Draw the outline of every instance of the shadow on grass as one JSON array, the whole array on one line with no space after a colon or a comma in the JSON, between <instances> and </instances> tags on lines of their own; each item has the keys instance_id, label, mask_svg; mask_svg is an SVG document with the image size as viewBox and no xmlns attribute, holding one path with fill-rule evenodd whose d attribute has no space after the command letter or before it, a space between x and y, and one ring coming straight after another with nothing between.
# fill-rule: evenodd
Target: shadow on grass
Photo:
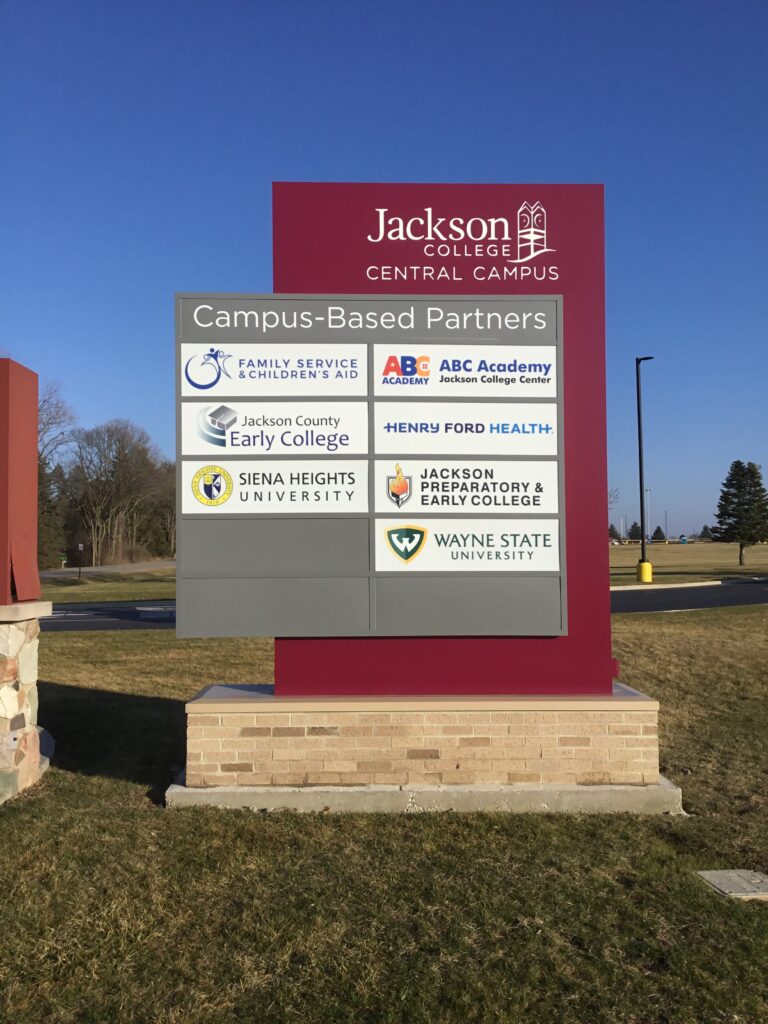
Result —
<instances>
[{"instance_id":1,"label":"shadow on grass","mask_svg":"<svg viewBox=\"0 0 768 1024\"><path fill-rule=\"evenodd\" d=\"M41 723L55 738L56 748L53 762L56 767L72 773L125 780L147 786L150 799L160 802L167 787L185 763L185 718L184 701L156 696L145 696L73 686L57 682L39 680Z\"/></svg>"}]
</instances>

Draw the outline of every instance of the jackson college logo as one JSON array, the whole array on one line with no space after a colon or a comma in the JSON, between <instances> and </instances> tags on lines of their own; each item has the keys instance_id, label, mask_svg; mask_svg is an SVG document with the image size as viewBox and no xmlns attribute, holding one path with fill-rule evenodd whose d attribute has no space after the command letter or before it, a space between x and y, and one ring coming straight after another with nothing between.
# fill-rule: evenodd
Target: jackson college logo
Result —
<instances>
[{"instance_id":1,"label":"jackson college logo","mask_svg":"<svg viewBox=\"0 0 768 1024\"><path fill-rule=\"evenodd\" d=\"M233 493L233 483L231 475L222 467L214 465L209 465L200 469L194 476L192 482L192 490L195 497L201 504L208 506L219 506L226 502Z\"/></svg>"},{"instance_id":2,"label":"jackson college logo","mask_svg":"<svg viewBox=\"0 0 768 1024\"><path fill-rule=\"evenodd\" d=\"M547 218L546 211L538 200L534 205L524 202L517 211L517 244L518 254L517 259L507 261L513 263L524 263L544 253L556 251L547 245Z\"/></svg>"},{"instance_id":3,"label":"jackson college logo","mask_svg":"<svg viewBox=\"0 0 768 1024\"><path fill-rule=\"evenodd\" d=\"M404 562L410 562L423 549L426 542L428 531L421 527L409 525L386 529L386 535L387 541L394 554Z\"/></svg>"}]
</instances>

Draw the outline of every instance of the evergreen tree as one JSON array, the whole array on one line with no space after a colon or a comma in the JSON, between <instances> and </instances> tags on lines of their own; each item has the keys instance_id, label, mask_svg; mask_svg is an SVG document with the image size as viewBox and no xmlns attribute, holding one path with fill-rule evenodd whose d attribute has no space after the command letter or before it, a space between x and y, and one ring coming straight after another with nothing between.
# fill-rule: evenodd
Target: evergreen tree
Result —
<instances>
[{"instance_id":1,"label":"evergreen tree","mask_svg":"<svg viewBox=\"0 0 768 1024\"><path fill-rule=\"evenodd\" d=\"M56 471L50 472L45 457L39 459L38 474L38 564L41 569L57 566L66 548L66 539L64 519L64 500L56 485Z\"/></svg>"},{"instance_id":2,"label":"evergreen tree","mask_svg":"<svg viewBox=\"0 0 768 1024\"><path fill-rule=\"evenodd\" d=\"M634 541L638 541L642 540L642 536L640 524L635 521L631 525L628 532L628 538Z\"/></svg>"},{"instance_id":3,"label":"evergreen tree","mask_svg":"<svg viewBox=\"0 0 768 1024\"><path fill-rule=\"evenodd\" d=\"M665 541L666 537L664 531L659 524L654 531L652 535L652 540L656 542Z\"/></svg>"},{"instance_id":4,"label":"evergreen tree","mask_svg":"<svg viewBox=\"0 0 768 1024\"><path fill-rule=\"evenodd\" d=\"M608 531L609 539L618 541L620 538L619 532L613 523L610 523Z\"/></svg>"},{"instance_id":5,"label":"evergreen tree","mask_svg":"<svg viewBox=\"0 0 768 1024\"><path fill-rule=\"evenodd\" d=\"M714 540L739 543L739 566L744 565L744 552L747 547L768 539L768 494L763 484L760 466L752 462L746 463L736 459L731 465L727 476L723 484L716 514L717 526L711 531Z\"/></svg>"},{"instance_id":6,"label":"evergreen tree","mask_svg":"<svg viewBox=\"0 0 768 1024\"><path fill-rule=\"evenodd\" d=\"M705 524L702 528L700 535L700 540L712 540L712 533L709 526Z\"/></svg>"}]
</instances>

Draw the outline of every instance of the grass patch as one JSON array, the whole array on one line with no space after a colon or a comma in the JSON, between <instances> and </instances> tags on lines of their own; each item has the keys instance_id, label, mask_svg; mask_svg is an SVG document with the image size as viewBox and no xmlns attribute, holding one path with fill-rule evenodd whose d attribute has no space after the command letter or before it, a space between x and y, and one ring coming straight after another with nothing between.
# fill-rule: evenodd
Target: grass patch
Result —
<instances>
[{"instance_id":1,"label":"grass patch","mask_svg":"<svg viewBox=\"0 0 768 1024\"><path fill-rule=\"evenodd\" d=\"M105 601L135 601L176 599L176 575L174 569L128 573L103 573L90 575L84 570L81 582L74 576L42 580L42 599L58 604L71 603L95 603Z\"/></svg>"},{"instance_id":2,"label":"grass patch","mask_svg":"<svg viewBox=\"0 0 768 1024\"><path fill-rule=\"evenodd\" d=\"M721 543L696 543L692 544L652 544L647 547L647 557L653 565L654 583L702 582L707 580L747 578L758 575L768 575L768 545L756 545L745 552L746 566L738 566L738 545ZM610 547L610 581L612 585L627 585L636 583L636 567L640 557L640 544Z\"/></svg>"},{"instance_id":3,"label":"grass patch","mask_svg":"<svg viewBox=\"0 0 768 1024\"><path fill-rule=\"evenodd\" d=\"M182 701L207 681L269 681L272 651L270 641L179 641L165 632L47 634L41 645L41 718L58 739L57 765L34 790L0 809L5 934L0 965L0 1019L39 1022L339 1024L488 1022L622 1024L758 1024L768 1019L768 906L729 902L712 894L691 874L695 869L737 867L767 871L768 608L750 607L673 615L624 615L614 620L615 644L625 680L663 700L662 758L669 775L683 786L689 819L525 815L323 816L192 809L167 812L152 802L184 755Z\"/></svg>"}]
</instances>

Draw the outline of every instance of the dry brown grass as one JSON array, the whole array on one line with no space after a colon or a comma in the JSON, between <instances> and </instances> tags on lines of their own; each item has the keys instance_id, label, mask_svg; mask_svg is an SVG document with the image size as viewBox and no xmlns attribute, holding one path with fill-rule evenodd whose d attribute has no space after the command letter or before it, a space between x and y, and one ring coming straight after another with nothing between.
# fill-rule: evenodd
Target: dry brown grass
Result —
<instances>
[{"instance_id":1,"label":"dry brown grass","mask_svg":"<svg viewBox=\"0 0 768 1024\"><path fill-rule=\"evenodd\" d=\"M647 548L647 556L654 568L654 583L674 583L768 575L768 544L758 545L748 549L745 554L746 564L743 568L738 566L738 544L697 543L683 544L651 544ZM636 583L635 570L640 557L640 544L610 547L611 584L616 585Z\"/></svg>"}]
</instances>

